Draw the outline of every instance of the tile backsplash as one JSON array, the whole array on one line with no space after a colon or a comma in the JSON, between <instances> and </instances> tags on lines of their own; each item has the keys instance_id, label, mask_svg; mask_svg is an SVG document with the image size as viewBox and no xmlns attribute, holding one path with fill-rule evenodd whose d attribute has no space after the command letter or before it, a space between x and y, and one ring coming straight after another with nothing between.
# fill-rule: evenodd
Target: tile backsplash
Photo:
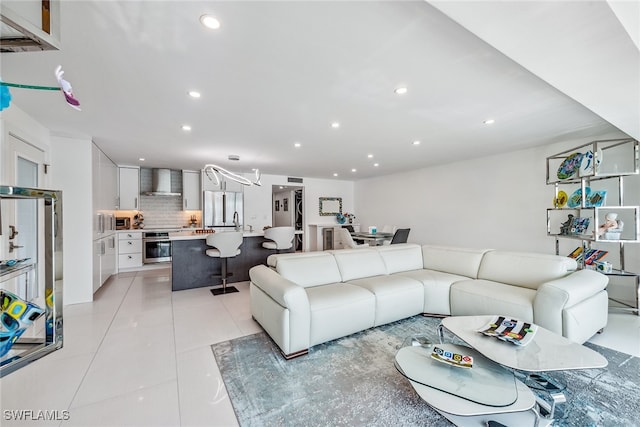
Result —
<instances>
[{"instance_id":1,"label":"tile backsplash","mask_svg":"<svg viewBox=\"0 0 640 427\"><path fill-rule=\"evenodd\" d=\"M189 226L191 216L195 214L200 226L200 211L186 211L182 210L182 197L178 196L141 196L141 206L144 217L145 228L182 227Z\"/></svg>"},{"instance_id":2,"label":"tile backsplash","mask_svg":"<svg viewBox=\"0 0 640 427\"><path fill-rule=\"evenodd\" d=\"M185 227L190 226L190 217L195 216L197 221L197 227L201 226L201 211L186 211L182 210L182 206L183 200L181 196L148 196L140 194L140 210L144 216L144 222L145 228L162 228ZM140 168L140 192L144 193L152 190L152 170L148 168ZM181 171L171 170L171 192L182 193L182 176ZM128 216L132 218L138 211L118 211L117 216Z\"/></svg>"}]
</instances>

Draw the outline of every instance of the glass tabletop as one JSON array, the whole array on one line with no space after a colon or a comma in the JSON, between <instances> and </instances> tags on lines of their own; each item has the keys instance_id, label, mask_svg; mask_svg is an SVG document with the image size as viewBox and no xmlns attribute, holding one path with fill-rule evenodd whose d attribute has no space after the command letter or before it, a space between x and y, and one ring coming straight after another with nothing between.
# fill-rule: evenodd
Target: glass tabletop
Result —
<instances>
[{"instance_id":1,"label":"glass tabletop","mask_svg":"<svg viewBox=\"0 0 640 427\"><path fill-rule=\"evenodd\" d=\"M495 407L503 407L511 405L518 399L516 380L512 372L507 370L483 356L478 352L468 347L451 344L431 344L425 339L415 337L406 341L402 348L398 350L395 359L395 365L400 373L412 381L479 404ZM455 366L432 357L432 353L439 352L436 348L448 353L469 356L473 357L473 366L470 368Z\"/></svg>"}]
</instances>

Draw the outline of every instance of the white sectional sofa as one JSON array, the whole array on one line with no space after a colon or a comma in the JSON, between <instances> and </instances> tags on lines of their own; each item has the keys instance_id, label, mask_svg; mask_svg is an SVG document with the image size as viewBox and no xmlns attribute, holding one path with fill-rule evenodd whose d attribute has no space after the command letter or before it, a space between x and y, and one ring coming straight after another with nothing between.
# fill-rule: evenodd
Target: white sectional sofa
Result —
<instances>
[{"instance_id":1,"label":"white sectional sofa","mask_svg":"<svg viewBox=\"0 0 640 427\"><path fill-rule=\"evenodd\" d=\"M310 347L360 331L419 314L443 316L456 315L501 314L532 322L581 344L606 325L608 306L606 287L608 279L605 275L589 270L578 270L574 259L554 255L408 244L357 249L273 255L269 257L267 264L250 268L250 298L252 315L279 347L286 359L307 353Z\"/></svg>"}]
</instances>

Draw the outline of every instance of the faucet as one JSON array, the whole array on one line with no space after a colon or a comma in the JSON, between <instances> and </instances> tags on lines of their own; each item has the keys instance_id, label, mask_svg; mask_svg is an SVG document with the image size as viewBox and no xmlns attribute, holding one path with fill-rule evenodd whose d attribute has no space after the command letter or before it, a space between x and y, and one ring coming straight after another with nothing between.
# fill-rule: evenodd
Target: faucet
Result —
<instances>
[{"instance_id":1,"label":"faucet","mask_svg":"<svg viewBox=\"0 0 640 427\"><path fill-rule=\"evenodd\" d=\"M240 229L239 216L237 211L235 211L233 215L233 221L235 228L236 231L239 231Z\"/></svg>"}]
</instances>

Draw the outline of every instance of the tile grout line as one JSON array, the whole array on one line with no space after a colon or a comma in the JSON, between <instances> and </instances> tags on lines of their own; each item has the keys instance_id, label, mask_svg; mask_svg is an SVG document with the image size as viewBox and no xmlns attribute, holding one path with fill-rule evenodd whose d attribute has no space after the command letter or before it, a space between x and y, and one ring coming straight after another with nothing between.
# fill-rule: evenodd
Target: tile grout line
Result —
<instances>
[{"instance_id":1,"label":"tile grout line","mask_svg":"<svg viewBox=\"0 0 640 427\"><path fill-rule=\"evenodd\" d=\"M171 313L173 334L174 352L175 367L176 383L176 389L178 404L178 415L180 426L182 426L181 396L180 393L180 379L178 371L178 354L176 338L175 312L173 294L173 290L171 290Z\"/></svg>"},{"instance_id":2,"label":"tile grout line","mask_svg":"<svg viewBox=\"0 0 640 427\"><path fill-rule=\"evenodd\" d=\"M114 312L113 316L106 329L103 336L98 345L87 367L87 368L78 384L78 385L68 405L67 410L71 413L71 406L74 401L75 400L82 385L85 380L88 373L91 368L100 349L125 299L129 292L134 281L137 276L137 272L136 275L131 277L131 280L127 289ZM64 419L59 425L60 427L64 423ZM92 304L96 302L93 300Z\"/></svg>"}]
</instances>

